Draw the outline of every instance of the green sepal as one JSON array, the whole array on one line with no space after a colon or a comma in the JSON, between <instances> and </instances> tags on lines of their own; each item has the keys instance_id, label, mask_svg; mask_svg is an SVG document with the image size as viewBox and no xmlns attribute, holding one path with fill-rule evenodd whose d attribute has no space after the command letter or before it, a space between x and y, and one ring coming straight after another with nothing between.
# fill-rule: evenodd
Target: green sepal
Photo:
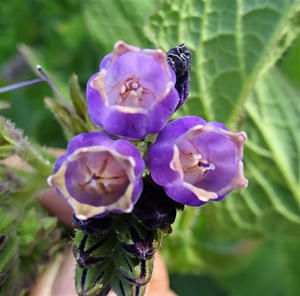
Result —
<instances>
[{"instance_id":1,"label":"green sepal","mask_svg":"<svg viewBox=\"0 0 300 296\"><path fill-rule=\"evenodd\" d=\"M65 134L68 139L69 139L76 135L81 133L90 132L95 130L95 128L91 123L91 122L83 119L77 114L70 110L65 106L52 98L46 97L44 100L47 108L52 112L62 127Z\"/></svg>"},{"instance_id":2,"label":"green sepal","mask_svg":"<svg viewBox=\"0 0 300 296\"><path fill-rule=\"evenodd\" d=\"M74 255L77 261L76 274L76 287L78 295L87 296L106 295L104 292L111 288L120 296L131 296L143 295L147 284L151 278L153 267L153 256L155 251L160 247L163 231L158 229L152 232L146 229L130 214L124 214L120 215L111 215L113 223L110 231L104 234L87 234L80 230L76 230L73 245ZM148 243L153 253L142 258L135 256L133 252L128 252L124 246L127 245L134 250L134 246L139 245L135 241L137 236L142 243Z\"/></svg>"},{"instance_id":3,"label":"green sepal","mask_svg":"<svg viewBox=\"0 0 300 296\"><path fill-rule=\"evenodd\" d=\"M62 127L64 132L67 139L69 139L79 134L99 130L94 124L89 117L87 105L84 97L80 89L80 86L78 82L78 78L76 74L73 74L69 81L69 94L72 105L67 105L67 104L48 97L44 99L46 107L51 111Z\"/></svg>"},{"instance_id":4,"label":"green sepal","mask_svg":"<svg viewBox=\"0 0 300 296\"><path fill-rule=\"evenodd\" d=\"M71 112L62 104L56 101L52 98L46 97L44 100L46 106L53 114L62 127L65 135L69 140L74 134L74 132L73 127L70 120Z\"/></svg>"},{"instance_id":5,"label":"green sepal","mask_svg":"<svg viewBox=\"0 0 300 296\"><path fill-rule=\"evenodd\" d=\"M91 266L88 268L76 268L75 280L76 286L76 290L79 295L86 296L90 296L97 295L100 293L110 289L109 273L109 266L105 264L105 265L101 266L97 265L95 266Z\"/></svg>"},{"instance_id":6,"label":"green sepal","mask_svg":"<svg viewBox=\"0 0 300 296\"><path fill-rule=\"evenodd\" d=\"M69 91L71 100L73 104L75 110L77 114L80 118L84 120L86 119L87 107L86 102L82 94L78 81L78 76L74 73L73 73L69 81Z\"/></svg>"},{"instance_id":7,"label":"green sepal","mask_svg":"<svg viewBox=\"0 0 300 296\"><path fill-rule=\"evenodd\" d=\"M153 269L153 257L150 259L141 261L128 256L129 255L120 254L114 258L118 273L111 279L111 288L115 291L117 295L132 295L136 296L140 295L144 295L145 289L147 284L150 280L152 275ZM132 268L128 268L130 264ZM125 292L125 294L122 293Z\"/></svg>"}]
</instances>

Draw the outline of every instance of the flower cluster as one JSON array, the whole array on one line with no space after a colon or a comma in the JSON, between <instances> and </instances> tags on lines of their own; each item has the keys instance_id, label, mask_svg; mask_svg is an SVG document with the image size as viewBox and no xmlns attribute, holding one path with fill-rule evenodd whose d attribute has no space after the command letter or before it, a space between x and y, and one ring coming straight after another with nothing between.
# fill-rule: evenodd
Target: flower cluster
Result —
<instances>
[{"instance_id":1,"label":"flower cluster","mask_svg":"<svg viewBox=\"0 0 300 296\"><path fill-rule=\"evenodd\" d=\"M127 213L132 211L143 190L143 175L145 168L145 161L148 166L153 180L147 181L144 195L133 213L151 229L154 225L162 227L175 219L176 206L168 207L165 199L171 198L176 203L193 206L199 206L211 200L216 201L220 200L233 190L244 187L248 184L243 174L243 146L246 136L244 132L232 133L222 123L212 122L208 123L199 117L189 116L168 123L172 115L187 99L189 88L189 75L191 54L183 44L169 51L167 56L162 50L144 50L128 45L123 42L117 42L112 53L106 55L100 64L100 70L89 79L86 93L89 113L92 120L106 131L81 134L73 138L69 143L66 153L57 160L54 173L48 180L49 184L55 186L60 194L67 199L74 211L78 223L93 217L102 217L110 213ZM148 134L158 134L156 142L152 143L145 160L131 140L144 140ZM151 199L151 192L157 190L151 185L153 181L157 184L163 186L166 194L161 201L157 196ZM143 216L145 206L142 200L149 205L148 217ZM157 223L153 222L153 217L157 217Z\"/></svg>"}]
</instances>

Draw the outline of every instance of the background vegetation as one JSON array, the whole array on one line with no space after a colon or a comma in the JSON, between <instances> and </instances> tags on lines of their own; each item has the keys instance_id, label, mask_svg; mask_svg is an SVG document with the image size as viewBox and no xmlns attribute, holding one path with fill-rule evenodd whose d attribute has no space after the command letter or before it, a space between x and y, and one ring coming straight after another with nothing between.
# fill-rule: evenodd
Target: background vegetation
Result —
<instances>
[{"instance_id":1,"label":"background vegetation","mask_svg":"<svg viewBox=\"0 0 300 296\"><path fill-rule=\"evenodd\" d=\"M68 80L73 72L77 73L83 90L90 75L96 72L101 58L111 50L115 41L122 39L128 43L147 48L159 47L166 50L183 42L193 51L191 90L189 101L175 116L194 114L211 121L219 120L234 130L246 130L248 137L245 153L245 169L249 184L248 189L232 194L224 202L207 204L200 209L186 209L176 221L174 232L164 243L164 255L170 271L172 288L180 295L300 295L300 152L300 40L298 36L300 28L300 0L151 0L50 0L14 0L0 4L0 86L35 77L34 64L41 64L53 79L62 93L67 97ZM52 115L44 106L43 97L53 95L48 86L43 83L0 95L0 99L11 104L9 109L1 110L1 114L13 120L32 140L47 146L65 147L66 140L60 127Z\"/></svg>"}]
</instances>

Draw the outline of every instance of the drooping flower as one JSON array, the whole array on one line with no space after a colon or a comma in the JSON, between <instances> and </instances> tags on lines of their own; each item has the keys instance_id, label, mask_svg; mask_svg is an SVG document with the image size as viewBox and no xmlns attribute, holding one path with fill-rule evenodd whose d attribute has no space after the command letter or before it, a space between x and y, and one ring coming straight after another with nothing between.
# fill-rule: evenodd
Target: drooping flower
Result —
<instances>
[{"instance_id":1,"label":"drooping flower","mask_svg":"<svg viewBox=\"0 0 300 296\"><path fill-rule=\"evenodd\" d=\"M192 206L199 206L211 200L218 201L222 199L230 192L235 189L242 188L247 186L247 181L244 176L242 159L243 155L243 145L246 139L246 135L244 132L234 133L230 132L223 124L216 122L207 123L202 118L191 116L187 116L174 121L168 124L159 134L156 142L150 149L148 159L150 171L153 179L156 183L163 186L168 196L180 203Z\"/></svg>"},{"instance_id":2,"label":"drooping flower","mask_svg":"<svg viewBox=\"0 0 300 296\"><path fill-rule=\"evenodd\" d=\"M126 140L121 139L113 140L105 134L100 132L96 132L78 135L69 142L66 153L58 159L55 165L54 174L48 178L49 184L55 186L61 195L65 197L74 210L75 215L78 219L85 220L91 217L101 217L110 212L116 213L131 212L135 203L138 199L141 193L143 184L141 179L144 169L144 163L142 158L136 147Z\"/></svg>"},{"instance_id":3,"label":"drooping flower","mask_svg":"<svg viewBox=\"0 0 300 296\"><path fill-rule=\"evenodd\" d=\"M141 50L140 48L131 46L121 41L116 43L113 52L104 57L100 65L100 70L90 78L87 84L87 98L89 114L94 122L99 125L103 126L108 133L132 139L144 139L148 134L160 132L177 107L179 100L178 93L175 88L175 74L171 67L167 64L166 54L160 50Z\"/></svg>"}]
</instances>

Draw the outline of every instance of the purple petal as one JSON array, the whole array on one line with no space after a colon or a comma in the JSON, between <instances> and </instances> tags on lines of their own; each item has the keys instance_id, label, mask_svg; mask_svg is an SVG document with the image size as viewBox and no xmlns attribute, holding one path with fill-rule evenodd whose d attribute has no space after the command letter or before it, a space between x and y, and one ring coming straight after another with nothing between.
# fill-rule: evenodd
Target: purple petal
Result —
<instances>
[{"instance_id":1,"label":"purple petal","mask_svg":"<svg viewBox=\"0 0 300 296\"><path fill-rule=\"evenodd\" d=\"M162 142L168 141L169 143L174 142L181 136L187 132L188 130L196 125L202 125L206 124L206 121L199 117L193 116L186 116L173 121L168 124L159 134L157 139L157 143Z\"/></svg>"},{"instance_id":2,"label":"purple petal","mask_svg":"<svg viewBox=\"0 0 300 296\"><path fill-rule=\"evenodd\" d=\"M144 163L140 154L133 144L125 140L114 140L110 138L105 134L100 132L96 132L78 135L69 142L67 153L59 158L55 165L54 175L49 177L49 184L54 185L61 195L65 197L73 208L77 218L84 220L93 217L101 217L110 212L118 213L127 212L132 210L141 193L143 185L142 180L142 176L144 169Z\"/></svg>"},{"instance_id":3,"label":"purple petal","mask_svg":"<svg viewBox=\"0 0 300 296\"><path fill-rule=\"evenodd\" d=\"M176 201L185 204L192 206L200 206L210 200L217 201L225 197L230 191L247 186L247 181L244 177L242 160L243 150L243 146L246 136L244 132L236 133L230 132L223 124L215 122L207 123L202 119L194 116L190 116L181 118L170 123L159 133L156 143L150 148L148 160L150 170L153 180L158 184L162 185L169 196Z\"/></svg>"},{"instance_id":4,"label":"purple petal","mask_svg":"<svg viewBox=\"0 0 300 296\"><path fill-rule=\"evenodd\" d=\"M167 63L165 53L159 50L143 50L128 45L123 42L118 42L115 46L114 51L110 54L105 56L100 65L100 72L93 75L89 80L87 86L87 98L89 113L92 119L95 123L104 127L108 133L119 136L131 139L143 139L149 134L159 132L165 125L175 110L178 103L179 97L174 85L175 81L175 73Z\"/></svg>"}]
</instances>

